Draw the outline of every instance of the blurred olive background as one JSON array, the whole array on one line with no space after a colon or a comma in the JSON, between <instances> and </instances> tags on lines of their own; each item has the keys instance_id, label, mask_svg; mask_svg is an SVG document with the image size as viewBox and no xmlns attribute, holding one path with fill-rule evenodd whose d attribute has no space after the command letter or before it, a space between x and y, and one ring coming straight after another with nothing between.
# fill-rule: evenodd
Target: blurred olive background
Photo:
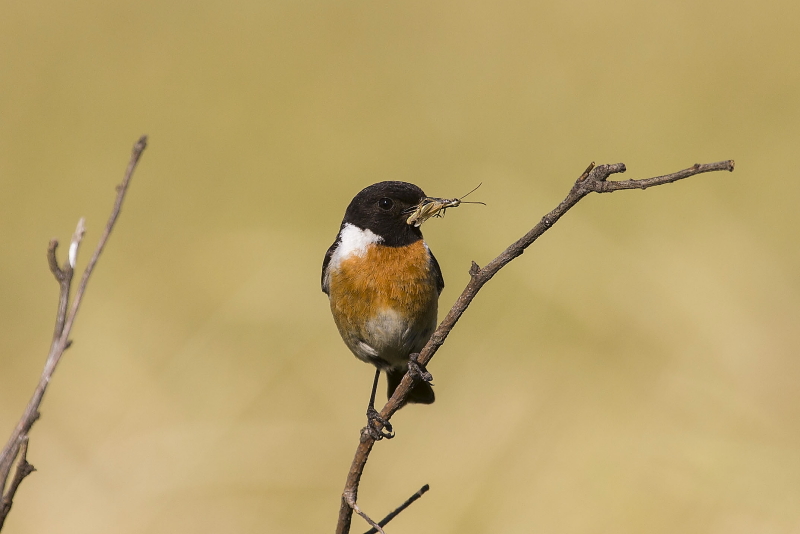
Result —
<instances>
[{"instance_id":1,"label":"blurred olive background","mask_svg":"<svg viewBox=\"0 0 800 534\"><path fill-rule=\"evenodd\" d=\"M333 531L343 481L357 443L373 370L350 355L338 336L319 286L320 264L352 195L368 184L385 179L412 181L434 196L457 196L483 183L474 198L488 204L452 210L423 228L448 281L441 299L442 316L467 282L470 260L485 264L559 202L588 162L628 164L627 179L668 173L701 162L736 159L737 171L702 175L674 185L587 198L484 289L431 365L439 400L432 407L408 407L396 416L397 439L377 445L362 482L360 504L379 518L427 482L433 490L388 527L391 533L800 532L800 303L796 155L800 140L800 4L794 1L556 2L122 2L4 2L0 30L0 428L5 443L39 377L51 334L58 290L44 259L49 238L67 243L81 215L90 228L80 262L83 267L107 217L133 143L144 132L151 137L117 228L89 286L69 350L48 391L28 456L38 470L22 486L5 529L10 533L296 533Z\"/></svg>"}]
</instances>

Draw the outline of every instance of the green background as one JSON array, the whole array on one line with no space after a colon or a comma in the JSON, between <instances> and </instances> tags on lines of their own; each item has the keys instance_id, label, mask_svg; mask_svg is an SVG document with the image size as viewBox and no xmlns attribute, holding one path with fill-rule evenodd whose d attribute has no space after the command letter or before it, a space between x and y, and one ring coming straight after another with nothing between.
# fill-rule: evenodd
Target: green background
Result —
<instances>
[{"instance_id":1,"label":"green background","mask_svg":"<svg viewBox=\"0 0 800 534\"><path fill-rule=\"evenodd\" d=\"M473 197L488 206L465 206L423 226L448 282L440 301L443 316L466 283L471 260L485 264L557 204L589 162L628 164L626 179L664 174L701 162L736 159L736 172L707 174L661 188L588 197L483 290L431 364L438 400L432 407L408 407L396 416L397 439L377 445L362 481L360 506L379 518L427 482L432 491L388 527L392 533L796 533L800 527L800 301L796 156L800 141L800 5L796 1L328 2L29 1L3 3L0 32L0 428L7 437L34 389L50 340L58 290L44 260L48 239L68 241L81 215L89 227L81 267L105 223L133 143L144 132L151 137L118 225L91 283L73 334L74 343L58 369L31 437L30 460L38 469L22 486L5 530L12 534L332 532L344 481L363 421L372 368L357 361L340 340L319 287L320 264L350 199L361 187L386 179L412 181L434 196L458 196L483 183Z\"/></svg>"}]
</instances>

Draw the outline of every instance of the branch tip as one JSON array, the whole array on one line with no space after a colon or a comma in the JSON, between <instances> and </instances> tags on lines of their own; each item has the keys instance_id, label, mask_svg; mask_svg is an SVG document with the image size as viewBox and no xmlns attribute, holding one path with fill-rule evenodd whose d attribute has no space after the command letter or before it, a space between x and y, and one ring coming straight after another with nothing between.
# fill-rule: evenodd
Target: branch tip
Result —
<instances>
[{"instance_id":1,"label":"branch tip","mask_svg":"<svg viewBox=\"0 0 800 534\"><path fill-rule=\"evenodd\" d=\"M422 496L430 489L430 485L426 484L423 487L396 509L390 513L382 520L377 524L382 527L385 526L398 515ZM376 534L377 531L374 527L364 534Z\"/></svg>"},{"instance_id":2,"label":"branch tip","mask_svg":"<svg viewBox=\"0 0 800 534\"><path fill-rule=\"evenodd\" d=\"M56 252L57 248L59 244L58 240L52 239L49 243L47 250L47 258L49 267L52 273L56 279L59 283L63 281L64 277L64 273L60 267L59 268Z\"/></svg>"},{"instance_id":3,"label":"branch tip","mask_svg":"<svg viewBox=\"0 0 800 534\"><path fill-rule=\"evenodd\" d=\"M618 164L613 164L608 166L609 168L609 174L624 173L627 171L627 166L623 163L616 163Z\"/></svg>"}]
</instances>

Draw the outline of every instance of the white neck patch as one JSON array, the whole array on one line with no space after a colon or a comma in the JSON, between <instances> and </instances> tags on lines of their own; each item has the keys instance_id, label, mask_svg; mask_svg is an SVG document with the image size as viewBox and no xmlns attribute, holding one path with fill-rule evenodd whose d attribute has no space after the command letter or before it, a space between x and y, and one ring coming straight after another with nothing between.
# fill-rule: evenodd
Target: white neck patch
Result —
<instances>
[{"instance_id":1,"label":"white neck patch","mask_svg":"<svg viewBox=\"0 0 800 534\"><path fill-rule=\"evenodd\" d=\"M338 245L331 258L330 264L330 268L337 269L342 261L354 255L359 256L363 256L371 245L382 242L383 238L377 235L371 231L359 228L347 222L340 232L340 240Z\"/></svg>"}]
</instances>

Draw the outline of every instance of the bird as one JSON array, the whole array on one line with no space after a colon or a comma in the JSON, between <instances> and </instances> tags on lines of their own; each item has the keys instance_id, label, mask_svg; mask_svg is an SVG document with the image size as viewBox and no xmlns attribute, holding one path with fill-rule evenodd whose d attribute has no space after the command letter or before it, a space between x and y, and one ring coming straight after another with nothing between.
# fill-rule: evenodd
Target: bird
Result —
<instances>
[{"instance_id":1,"label":"bird","mask_svg":"<svg viewBox=\"0 0 800 534\"><path fill-rule=\"evenodd\" d=\"M391 397L408 369L410 356L422 350L436 328L439 297L444 287L444 279L438 262L423 238L420 226L424 221L449 207L457 206L460 201L429 197L416 185L400 181L383 181L366 187L355 196L347 207L337 236L325 255L322 266L321 284L323 292L328 295L334 321L345 344L357 358L377 367L367 414L369 418L378 415L374 410L375 393L381 370L387 375L387 396ZM436 398L430 381L420 380L414 385L407 398L407 403L432 404Z\"/></svg>"}]
</instances>

